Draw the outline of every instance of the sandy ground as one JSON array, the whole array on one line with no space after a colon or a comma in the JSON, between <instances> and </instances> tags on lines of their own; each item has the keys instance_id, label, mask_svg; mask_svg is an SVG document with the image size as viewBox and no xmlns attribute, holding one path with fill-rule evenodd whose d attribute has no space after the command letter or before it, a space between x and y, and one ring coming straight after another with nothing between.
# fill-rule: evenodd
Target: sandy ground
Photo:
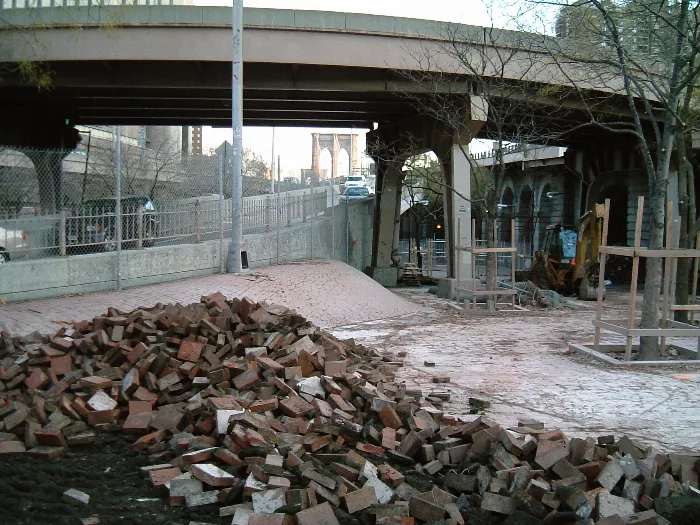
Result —
<instances>
[{"instance_id":1,"label":"sandy ground","mask_svg":"<svg viewBox=\"0 0 700 525\"><path fill-rule=\"evenodd\" d=\"M677 366L667 369L616 369L568 352L567 343L592 341L593 332L594 304L574 301L573 307L523 313L505 313L487 317L466 317L422 288L397 292L427 309L429 313L416 315L397 320L386 320L338 327L332 331L337 337L348 338L391 352L404 351L408 354L400 377L423 386L425 391L449 389L452 397L446 408L447 412L459 415L470 414L469 397L477 397L492 402L486 414L501 423L514 424L522 417L538 419L573 436L609 434L623 434L665 450L698 452L700 445L700 368ZM612 293L606 302L606 317L624 317L628 298L625 293ZM452 381L446 385L431 384L434 375L448 375ZM426 359L435 362L435 368L423 366ZM617 342L614 336L603 340Z\"/></svg>"}]
</instances>

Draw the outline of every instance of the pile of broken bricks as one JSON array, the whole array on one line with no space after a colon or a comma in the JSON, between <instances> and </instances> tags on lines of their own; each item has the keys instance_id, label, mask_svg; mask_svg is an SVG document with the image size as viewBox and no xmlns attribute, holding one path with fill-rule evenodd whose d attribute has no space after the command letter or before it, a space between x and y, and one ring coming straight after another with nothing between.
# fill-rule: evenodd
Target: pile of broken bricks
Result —
<instances>
[{"instance_id":1,"label":"pile of broken bricks","mask_svg":"<svg viewBox=\"0 0 700 525\"><path fill-rule=\"evenodd\" d=\"M669 523L654 511L654 500L676 493L698 494L699 458L645 449L626 437L568 438L559 430L547 431L537 421L521 421L517 427L505 428L483 416L464 419L444 414L442 400L395 381L401 362L361 346L339 341L284 307L227 299L218 292L188 306L162 304L125 313L112 308L105 315L61 329L51 338L35 335L25 338L0 337L0 453L54 458L73 446L91 444L100 430L117 430L134 436L133 448L147 454L151 465L142 469L152 485L161 487L171 506L220 505L221 523L245 525L332 525L364 522L379 525L413 525L415 521L456 525L473 523L538 524L657 525ZM79 504L89 505L89 496L67 495Z\"/></svg>"}]
</instances>

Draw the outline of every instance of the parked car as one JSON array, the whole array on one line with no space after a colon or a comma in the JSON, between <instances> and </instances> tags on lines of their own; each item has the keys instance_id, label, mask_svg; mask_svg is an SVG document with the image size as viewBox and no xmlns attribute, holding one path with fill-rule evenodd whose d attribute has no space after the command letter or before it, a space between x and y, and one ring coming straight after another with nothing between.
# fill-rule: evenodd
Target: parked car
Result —
<instances>
[{"instance_id":1,"label":"parked car","mask_svg":"<svg viewBox=\"0 0 700 525\"><path fill-rule=\"evenodd\" d=\"M104 251L113 251L117 249L117 238L115 214L116 210L116 198L103 198L83 202L66 221L66 247L100 247ZM158 230L158 222L154 203L146 196L130 196L121 198L121 236L122 242L130 246L135 245L140 237L145 248L154 245ZM142 230L139 234L139 209L142 213ZM59 239L56 244L61 244Z\"/></svg>"},{"instance_id":2,"label":"parked car","mask_svg":"<svg viewBox=\"0 0 700 525\"><path fill-rule=\"evenodd\" d=\"M27 247L25 231L9 229L0 225L0 264L10 262L11 256L11 252Z\"/></svg>"},{"instance_id":3,"label":"parked car","mask_svg":"<svg viewBox=\"0 0 700 525\"><path fill-rule=\"evenodd\" d=\"M370 196L369 189L363 186L364 187L351 187L346 190L345 194L341 195L341 199L348 200L352 200L365 198Z\"/></svg>"}]
</instances>

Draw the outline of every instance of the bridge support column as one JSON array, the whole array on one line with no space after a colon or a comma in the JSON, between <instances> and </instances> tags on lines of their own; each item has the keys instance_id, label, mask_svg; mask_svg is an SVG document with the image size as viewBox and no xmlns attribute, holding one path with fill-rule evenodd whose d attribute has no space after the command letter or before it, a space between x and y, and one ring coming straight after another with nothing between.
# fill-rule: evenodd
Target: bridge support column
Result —
<instances>
[{"instance_id":1,"label":"bridge support column","mask_svg":"<svg viewBox=\"0 0 700 525\"><path fill-rule=\"evenodd\" d=\"M401 186L402 177L401 166L396 163L380 163L378 167L375 218L374 247L372 257L372 266L366 269L366 273L375 280L384 286L393 287L397 286L398 272L398 267L393 265L392 254L398 247L400 212Z\"/></svg>"},{"instance_id":2,"label":"bridge support column","mask_svg":"<svg viewBox=\"0 0 700 525\"><path fill-rule=\"evenodd\" d=\"M454 191L445 193L450 197L451 220L446 233L452 241L449 254L454 263L449 266L454 267L454 278L459 272L460 280L471 279L471 256L466 252L462 252L460 258L456 256L455 248L470 245L472 233L472 213L471 198L471 167L464 153L468 151L468 145L452 144L450 152L450 160L446 170L450 177ZM459 260L459 269L457 266Z\"/></svg>"},{"instance_id":3,"label":"bridge support column","mask_svg":"<svg viewBox=\"0 0 700 525\"><path fill-rule=\"evenodd\" d=\"M34 164L38 180L40 203L43 213L51 213L60 209L63 204L62 173L62 160L68 153L76 147L80 140L79 132L70 125L64 117L48 116L37 114L26 114L20 109L15 112L2 116L2 126L0 126L0 145L17 148L26 154Z\"/></svg>"}]
</instances>

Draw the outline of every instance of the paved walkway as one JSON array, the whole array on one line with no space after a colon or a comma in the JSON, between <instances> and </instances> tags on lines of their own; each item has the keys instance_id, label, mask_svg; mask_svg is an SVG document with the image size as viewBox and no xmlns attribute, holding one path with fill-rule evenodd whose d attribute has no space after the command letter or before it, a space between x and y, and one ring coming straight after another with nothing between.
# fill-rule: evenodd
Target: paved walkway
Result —
<instances>
[{"instance_id":1,"label":"paved walkway","mask_svg":"<svg viewBox=\"0 0 700 525\"><path fill-rule=\"evenodd\" d=\"M312 260L253 270L240 276L216 275L134 288L119 292L113 291L0 305L0 329L19 334L35 332L54 333L63 323L91 318L105 312L109 306L129 311L142 306L151 306L159 302L188 304L199 301L201 296L220 291L228 297L248 297L254 300L280 304L294 309L319 326L328 328L344 324L411 315L421 308L389 291L352 267L340 262Z\"/></svg>"},{"instance_id":2,"label":"paved walkway","mask_svg":"<svg viewBox=\"0 0 700 525\"><path fill-rule=\"evenodd\" d=\"M401 294L433 308L423 317L379 321L335 328L331 331L340 339L351 337L362 344L393 352L406 351L408 355L398 377L421 384L426 392L434 388L451 391L452 397L446 408L450 414L469 415L469 396L490 400L489 417L501 423L515 425L519 418L532 418L545 422L548 428L561 428L569 436L623 434L666 451L700 451L700 368L679 365L669 368L611 368L585 357L567 354L567 343L592 341L595 303L582 304L579 309L542 310L524 314L501 314L491 317L462 317L440 307L442 303L422 290L401 290ZM628 294L616 301L611 296L606 303L606 317L623 318L630 298ZM451 378L450 384L433 385L431 381L434 375L445 375ZM425 360L433 361L436 367L424 367Z\"/></svg>"}]
</instances>

